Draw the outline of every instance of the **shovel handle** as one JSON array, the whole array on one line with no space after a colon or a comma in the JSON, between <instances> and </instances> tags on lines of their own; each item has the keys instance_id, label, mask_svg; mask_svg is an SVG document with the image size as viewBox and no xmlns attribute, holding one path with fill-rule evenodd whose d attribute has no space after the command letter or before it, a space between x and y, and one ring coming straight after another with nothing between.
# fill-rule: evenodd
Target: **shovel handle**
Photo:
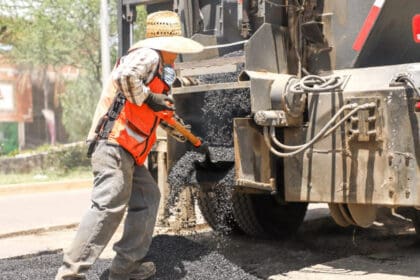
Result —
<instances>
[{"instance_id":1,"label":"shovel handle","mask_svg":"<svg viewBox=\"0 0 420 280\"><path fill-rule=\"evenodd\" d=\"M196 147L200 147L202 144L201 139L196 136L193 134L184 126L179 122L172 118L170 125L177 131L180 133L189 141Z\"/></svg>"}]
</instances>

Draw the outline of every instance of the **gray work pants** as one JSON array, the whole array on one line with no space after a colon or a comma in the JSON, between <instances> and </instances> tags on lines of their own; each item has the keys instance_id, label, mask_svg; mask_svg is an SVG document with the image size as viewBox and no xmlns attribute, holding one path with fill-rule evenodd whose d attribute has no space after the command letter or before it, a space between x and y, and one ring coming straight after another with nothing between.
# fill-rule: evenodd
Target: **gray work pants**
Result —
<instances>
[{"instance_id":1,"label":"gray work pants","mask_svg":"<svg viewBox=\"0 0 420 280\"><path fill-rule=\"evenodd\" d=\"M55 279L59 280L70 279L84 279L85 273L97 259L115 232L127 208L127 213L122 237L113 247L116 255L112 262L110 270L119 274L126 274L135 269L141 259L146 255L152 240L152 236L154 229L160 197L160 192L153 178L145 167L136 165L132 156L121 147L108 144L104 141L100 141L97 146L92 156L92 167L94 175L94 183L91 200L92 204L82 219L77 233L71 245L64 253L63 264L59 269Z\"/></svg>"}]
</instances>

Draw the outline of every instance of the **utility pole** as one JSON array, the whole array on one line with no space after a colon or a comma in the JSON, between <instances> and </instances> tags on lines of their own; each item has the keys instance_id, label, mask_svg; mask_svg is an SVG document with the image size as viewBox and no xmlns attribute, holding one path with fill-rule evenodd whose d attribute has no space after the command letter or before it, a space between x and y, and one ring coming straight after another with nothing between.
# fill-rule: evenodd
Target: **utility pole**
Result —
<instances>
[{"instance_id":1,"label":"utility pole","mask_svg":"<svg viewBox=\"0 0 420 280\"><path fill-rule=\"evenodd\" d=\"M104 88L107 80L110 73L110 61L109 38L109 21L108 8L108 4L107 0L101 0L100 15L100 20L101 40L101 44L102 78L102 87Z\"/></svg>"}]
</instances>

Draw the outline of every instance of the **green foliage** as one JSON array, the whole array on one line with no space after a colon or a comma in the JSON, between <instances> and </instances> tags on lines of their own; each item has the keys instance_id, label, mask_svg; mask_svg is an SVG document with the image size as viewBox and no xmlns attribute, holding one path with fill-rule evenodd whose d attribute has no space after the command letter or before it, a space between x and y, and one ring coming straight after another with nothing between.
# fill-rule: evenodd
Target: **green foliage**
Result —
<instances>
[{"instance_id":1,"label":"green foliage","mask_svg":"<svg viewBox=\"0 0 420 280\"><path fill-rule=\"evenodd\" d=\"M134 31L133 40L134 42L138 42L137 41L145 38L146 28L146 24L147 12L144 6L137 6L136 9L137 14L136 23L134 27Z\"/></svg>"},{"instance_id":2,"label":"green foliage","mask_svg":"<svg viewBox=\"0 0 420 280\"><path fill-rule=\"evenodd\" d=\"M17 123L0 123L0 155L5 155L11 153L12 153L18 149L18 132Z\"/></svg>"},{"instance_id":3,"label":"green foliage","mask_svg":"<svg viewBox=\"0 0 420 280\"><path fill-rule=\"evenodd\" d=\"M80 145L74 145L70 146L62 147L48 151L48 155L46 161L46 166L49 171L53 171L64 174L72 170L85 166L85 167L90 166L90 160L87 156L87 144L82 144Z\"/></svg>"},{"instance_id":4,"label":"green foliage","mask_svg":"<svg viewBox=\"0 0 420 280\"><path fill-rule=\"evenodd\" d=\"M58 67L71 65L79 69L81 74L76 81L69 82L60 96L61 105L63 109L63 124L71 141L80 140L85 138L90 125L94 109L99 96L101 83L100 38L99 26L100 16L100 1L84 0L21 0L15 3L5 0L0 0L0 14L1 26L7 26L7 36L2 36L2 42L13 46L12 51L7 54L16 64L23 65L36 71L40 71L48 66ZM110 9L111 22L115 23L116 13L115 4L111 4ZM112 31L117 32L115 27Z\"/></svg>"},{"instance_id":5,"label":"green foliage","mask_svg":"<svg viewBox=\"0 0 420 280\"><path fill-rule=\"evenodd\" d=\"M2 26L7 26L8 34L2 43L11 44L13 48L9 55L16 63L36 67L72 65L82 69L95 70L100 69L99 42L99 1L83 0L21 0L13 4L6 0L0 0L0 9L2 13Z\"/></svg>"},{"instance_id":6,"label":"green foliage","mask_svg":"<svg viewBox=\"0 0 420 280\"><path fill-rule=\"evenodd\" d=\"M22 0L16 1L0 0L0 27L7 27L5 31L0 34L0 43L13 45L12 51L5 53L14 63L25 66L29 70L42 72L48 65L57 69L62 66L70 65L79 69L82 74L76 81L67 83L64 93L60 94L60 103L63 109L63 124L69 136L69 141L77 141L85 138L90 127L93 114L101 89L100 32L99 28L100 16L100 1L84 0ZM147 12L144 6L137 6L137 23L134 29L134 41L144 38ZM110 38L117 38L116 9L116 1L109 1L110 31ZM114 39L111 47L112 63L116 61L117 43ZM45 78L42 74L37 76Z\"/></svg>"},{"instance_id":7,"label":"green foliage","mask_svg":"<svg viewBox=\"0 0 420 280\"><path fill-rule=\"evenodd\" d=\"M62 95L60 100L63 108L63 124L68 134L71 141L76 141L85 140L89 131L96 104L98 102L101 90L99 84L95 82L91 76L87 75L82 75L75 81L69 82L66 86L66 94Z\"/></svg>"}]
</instances>

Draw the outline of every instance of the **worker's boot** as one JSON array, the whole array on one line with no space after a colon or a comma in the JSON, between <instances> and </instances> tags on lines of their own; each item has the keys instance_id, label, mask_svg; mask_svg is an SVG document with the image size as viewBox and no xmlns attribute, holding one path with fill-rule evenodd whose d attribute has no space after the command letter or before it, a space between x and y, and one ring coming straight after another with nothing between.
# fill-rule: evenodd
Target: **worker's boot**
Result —
<instances>
[{"instance_id":1,"label":"worker's boot","mask_svg":"<svg viewBox=\"0 0 420 280\"><path fill-rule=\"evenodd\" d=\"M111 270L109 272L109 276L108 280L144 280L148 279L153 276L156 272L156 268L153 262L144 262L140 264L139 263L138 267L128 274L120 274L116 273Z\"/></svg>"},{"instance_id":2,"label":"worker's boot","mask_svg":"<svg viewBox=\"0 0 420 280\"><path fill-rule=\"evenodd\" d=\"M148 279L151 277L156 274L156 268L154 263L150 261L148 262L144 262L140 264L137 268L130 273L130 280L143 280Z\"/></svg>"}]
</instances>

